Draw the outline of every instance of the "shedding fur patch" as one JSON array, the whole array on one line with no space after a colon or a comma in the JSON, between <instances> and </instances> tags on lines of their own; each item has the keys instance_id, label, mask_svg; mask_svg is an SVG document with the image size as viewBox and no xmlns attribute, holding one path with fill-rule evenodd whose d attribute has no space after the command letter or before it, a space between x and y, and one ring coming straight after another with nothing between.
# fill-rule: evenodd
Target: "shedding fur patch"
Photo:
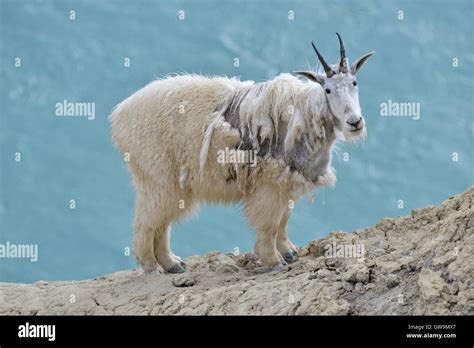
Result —
<instances>
[{"instance_id":1,"label":"shedding fur patch","mask_svg":"<svg viewBox=\"0 0 474 348\"><path fill-rule=\"evenodd\" d=\"M226 122L223 116L224 112L228 109L232 99L230 96L225 102L220 105L218 109L212 115L212 120L211 122L205 131L203 140L200 152L199 160L200 174L202 180L203 174L208 155L211 140L214 129L222 127L227 130L230 129L230 123Z\"/></svg>"},{"instance_id":2,"label":"shedding fur patch","mask_svg":"<svg viewBox=\"0 0 474 348\"><path fill-rule=\"evenodd\" d=\"M282 74L273 79L262 83L252 83L236 89L232 93L225 101L218 106L212 116L212 120L205 131L200 154L200 172L202 177L213 133L216 128L221 128L225 124L239 130L241 140L239 148L256 150L259 156L264 157L270 155L284 160L287 156L295 156L295 152L306 151L312 155L330 145L331 139L326 139L325 127L333 127L332 123L328 124L325 116L328 112L326 98L322 86L312 83L304 82L289 74Z\"/></svg>"},{"instance_id":3,"label":"shedding fur patch","mask_svg":"<svg viewBox=\"0 0 474 348\"><path fill-rule=\"evenodd\" d=\"M285 124L284 153L291 151L297 140L304 136L307 144L313 148L325 138L325 134L321 117L325 112L326 102L321 86L303 82L289 74L282 74L272 80L253 85L236 92L230 107L232 113L238 110L240 131L243 139L246 135L251 141L253 149L259 151L263 143L267 140L271 144L279 139L280 124Z\"/></svg>"}]
</instances>

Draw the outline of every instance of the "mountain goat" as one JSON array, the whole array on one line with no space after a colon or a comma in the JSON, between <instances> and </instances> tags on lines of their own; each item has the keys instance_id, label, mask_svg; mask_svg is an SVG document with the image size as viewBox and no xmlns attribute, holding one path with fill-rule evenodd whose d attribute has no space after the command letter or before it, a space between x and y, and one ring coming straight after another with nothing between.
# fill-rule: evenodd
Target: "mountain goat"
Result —
<instances>
[{"instance_id":1,"label":"mountain goat","mask_svg":"<svg viewBox=\"0 0 474 348\"><path fill-rule=\"evenodd\" d=\"M184 272L186 264L170 250L170 231L172 223L181 219L204 203L241 203L250 223L258 231L255 252L270 270L280 270L297 258L297 248L288 240L287 227L291 204L318 186L334 186L337 179L331 166L331 152L337 138L347 141L366 136L365 122L361 114L355 75L373 52L367 54L348 66L342 41L338 33L340 47L340 62L336 65L328 65L312 42L314 49L324 69L324 74L311 71L299 71L292 74L282 74L267 82L257 83L250 81L242 82L234 78L181 75L152 82L116 106L111 116L113 138L120 151L125 155L136 190L136 205L134 250L138 261L146 272L154 272L160 264L168 273ZM304 76L308 81L301 81L295 75Z\"/></svg>"}]
</instances>

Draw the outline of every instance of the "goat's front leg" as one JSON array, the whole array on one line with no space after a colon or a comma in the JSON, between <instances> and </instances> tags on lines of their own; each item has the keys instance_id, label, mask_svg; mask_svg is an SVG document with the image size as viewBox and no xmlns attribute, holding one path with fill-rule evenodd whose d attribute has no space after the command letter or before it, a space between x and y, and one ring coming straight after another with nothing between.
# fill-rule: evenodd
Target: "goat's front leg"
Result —
<instances>
[{"instance_id":1,"label":"goat's front leg","mask_svg":"<svg viewBox=\"0 0 474 348\"><path fill-rule=\"evenodd\" d=\"M279 271L283 269L287 264L276 248L277 233L278 231L275 227L271 226L265 228L261 228L257 229L257 239L254 250L257 255L262 261L265 267L266 267L271 271Z\"/></svg>"},{"instance_id":2,"label":"goat's front leg","mask_svg":"<svg viewBox=\"0 0 474 348\"><path fill-rule=\"evenodd\" d=\"M290 214L290 209L287 209L282 218L278 226L277 237L277 249L287 263L291 263L297 260L297 248L288 238L287 227Z\"/></svg>"},{"instance_id":3,"label":"goat's front leg","mask_svg":"<svg viewBox=\"0 0 474 348\"><path fill-rule=\"evenodd\" d=\"M257 240L255 246L255 252L265 266L272 270L281 270L285 268L286 262L280 253L277 248L277 242L280 223L287 207L281 199L277 188L270 187L260 187L251 194L245 197L244 202L244 209L250 223L256 230L257 234Z\"/></svg>"}]
</instances>

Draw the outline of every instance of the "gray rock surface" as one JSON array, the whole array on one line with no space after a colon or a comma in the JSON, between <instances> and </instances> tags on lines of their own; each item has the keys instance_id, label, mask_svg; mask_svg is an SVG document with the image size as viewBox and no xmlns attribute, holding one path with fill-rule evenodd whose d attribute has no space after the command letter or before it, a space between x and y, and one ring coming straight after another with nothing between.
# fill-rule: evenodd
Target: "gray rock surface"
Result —
<instances>
[{"instance_id":1,"label":"gray rock surface","mask_svg":"<svg viewBox=\"0 0 474 348\"><path fill-rule=\"evenodd\" d=\"M211 253L187 258L188 272L179 275L165 274L146 275L140 270L119 272L84 281L60 281L25 284L0 283L0 315L28 314L33 315L68 314L104 315L110 314L153 315L161 314L200 315L241 314L315 315L367 315L474 314L474 212L473 207L474 185L462 194L451 198L436 207L430 206L414 210L408 216L383 219L373 227L349 233L338 231L321 240L313 241L299 251L299 259L285 271L266 273L252 254ZM341 246L364 245L364 258L346 257L327 257L328 244Z\"/></svg>"}]
</instances>

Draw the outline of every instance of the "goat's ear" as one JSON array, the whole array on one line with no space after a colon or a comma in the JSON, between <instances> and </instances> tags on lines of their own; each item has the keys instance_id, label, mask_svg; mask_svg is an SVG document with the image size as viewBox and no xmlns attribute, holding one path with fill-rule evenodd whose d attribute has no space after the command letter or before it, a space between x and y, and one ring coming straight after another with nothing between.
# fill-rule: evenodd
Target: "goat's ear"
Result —
<instances>
[{"instance_id":1,"label":"goat's ear","mask_svg":"<svg viewBox=\"0 0 474 348\"><path fill-rule=\"evenodd\" d=\"M315 72L309 71L296 71L292 73L295 75L300 75L305 77L309 80L317 83L323 85L325 80L323 75Z\"/></svg>"},{"instance_id":2,"label":"goat's ear","mask_svg":"<svg viewBox=\"0 0 474 348\"><path fill-rule=\"evenodd\" d=\"M364 64L375 52L372 51L364 55L355 61L354 62L351 66L350 70L353 75L355 75L361 68Z\"/></svg>"}]
</instances>

